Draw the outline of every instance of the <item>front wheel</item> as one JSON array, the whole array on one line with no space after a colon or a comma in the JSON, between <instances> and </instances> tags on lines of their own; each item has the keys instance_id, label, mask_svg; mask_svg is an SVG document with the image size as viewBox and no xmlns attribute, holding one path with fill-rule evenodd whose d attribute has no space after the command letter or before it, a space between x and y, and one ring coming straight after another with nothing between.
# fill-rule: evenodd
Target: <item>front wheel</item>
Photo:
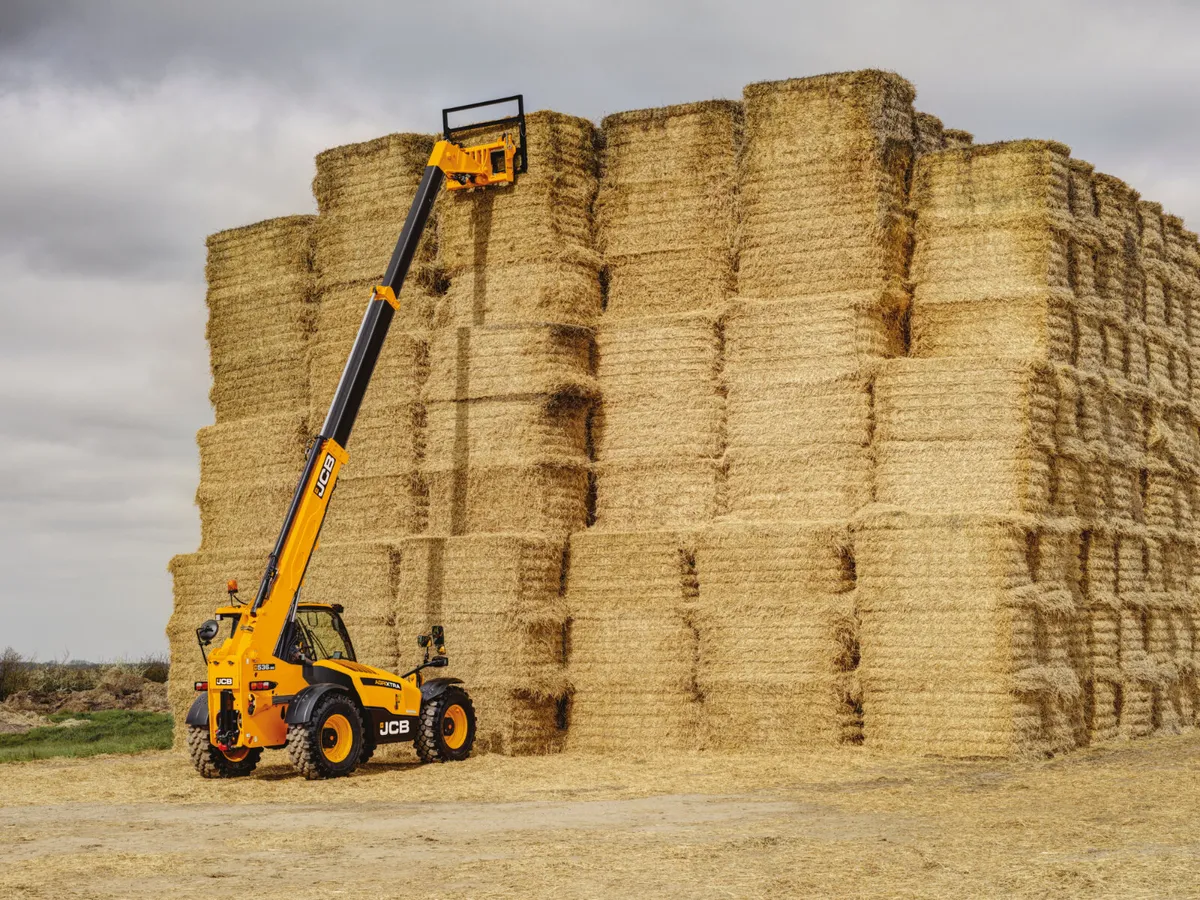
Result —
<instances>
[{"instance_id":1,"label":"front wheel","mask_svg":"<svg viewBox=\"0 0 1200 900\"><path fill-rule=\"evenodd\" d=\"M195 768L204 778L218 778L241 777L251 774L257 766L262 753L261 748L239 748L223 751L209 742L209 728L190 725L188 729L188 748L190 757Z\"/></svg>"},{"instance_id":2,"label":"front wheel","mask_svg":"<svg viewBox=\"0 0 1200 900\"><path fill-rule=\"evenodd\" d=\"M363 720L357 706L349 696L340 692L326 694L319 700L307 722L289 725L287 737L287 749L294 767L308 780L349 775L358 764L364 747Z\"/></svg>"},{"instance_id":3,"label":"front wheel","mask_svg":"<svg viewBox=\"0 0 1200 900\"><path fill-rule=\"evenodd\" d=\"M423 705L415 745L418 755L423 762L446 761L461 761L469 756L476 737L476 718L473 705L466 691L458 687L452 687Z\"/></svg>"}]
</instances>

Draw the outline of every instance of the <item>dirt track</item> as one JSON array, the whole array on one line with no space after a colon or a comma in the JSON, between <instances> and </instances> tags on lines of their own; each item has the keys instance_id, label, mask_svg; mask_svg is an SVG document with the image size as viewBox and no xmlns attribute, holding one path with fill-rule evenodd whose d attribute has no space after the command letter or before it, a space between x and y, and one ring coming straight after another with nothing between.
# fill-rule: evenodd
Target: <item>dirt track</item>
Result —
<instances>
[{"instance_id":1,"label":"dirt track","mask_svg":"<svg viewBox=\"0 0 1200 900\"><path fill-rule=\"evenodd\" d=\"M569 757L518 760L484 756L453 767L375 764L348 780L312 784L295 777L276 757L253 778L239 782L203 782L173 753L5 765L0 772L0 897L188 898L227 894L263 900L327 897L673 897L1200 897L1200 735L1190 735L1032 764L890 762L862 753L804 756L786 761L705 756L613 760Z\"/></svg>"}]
</instances>

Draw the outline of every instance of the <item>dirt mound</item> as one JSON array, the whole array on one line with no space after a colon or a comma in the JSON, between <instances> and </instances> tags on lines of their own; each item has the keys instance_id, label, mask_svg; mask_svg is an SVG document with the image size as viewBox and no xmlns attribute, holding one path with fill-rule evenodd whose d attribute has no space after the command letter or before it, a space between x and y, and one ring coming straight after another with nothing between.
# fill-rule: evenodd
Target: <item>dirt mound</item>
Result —
<instances>
[{"instance_id":1,"label":"dirt mound","mask_svg":"<svg viewBox=\"0 0 1200 900\"><path fill-rule=\"evenodd\" d=\"M78 713L114 709L137 710L159 712L169 712L165 684L150 681L132 672L113 666L103 674L94 689L71 691L30 690L15 692L0 705L0 733L6 733L6 727L10 724L18 731L46 723L40 720L28 725L25 721L31 715L38 720L43 715L60 712Z\"/></svg>"}]
</instances>

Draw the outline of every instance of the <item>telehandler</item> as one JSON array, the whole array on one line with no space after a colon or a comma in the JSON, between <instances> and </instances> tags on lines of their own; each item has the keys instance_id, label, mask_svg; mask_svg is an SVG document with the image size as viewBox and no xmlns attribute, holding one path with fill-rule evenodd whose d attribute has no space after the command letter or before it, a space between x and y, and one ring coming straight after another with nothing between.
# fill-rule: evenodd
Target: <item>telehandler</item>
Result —
<instances>
[{"instance_id":1,"label":"telehandler","mask_svg":"<svg viewBox=\"0 0 1200 900\"><path fill-rule=\"evenodd\" d=\"M472 701L459 678L423 678L423 669L447 666L444 630L437 624L417 639L425 660L402 676L357 661L337 603L301 600L301 587L342 467L347 464L349 438L395 311L404 281L440 188L452 191L512 186L527 167L523 99L522 95L443 109L443 138L435 144L383 279L373 292L322 429L312 440L303 472L252 604L240 601L236 581L227 582L229 601L196 630L207 667L207 680L194 683L198 695L186 717L189 751L196 769L205 777L241 777L254 771L264 749L286 749L295 768L309 780L347 775L370 758L380 743L413 742L422 762L463 760L471 753L477 723ZM516 114L452 127L449 117L499 105L516 105ZM484 128L504 134L491 142L466 147L455 138ZM221 636L221 644L205 652Z\"/></svg>"}]
</instances>

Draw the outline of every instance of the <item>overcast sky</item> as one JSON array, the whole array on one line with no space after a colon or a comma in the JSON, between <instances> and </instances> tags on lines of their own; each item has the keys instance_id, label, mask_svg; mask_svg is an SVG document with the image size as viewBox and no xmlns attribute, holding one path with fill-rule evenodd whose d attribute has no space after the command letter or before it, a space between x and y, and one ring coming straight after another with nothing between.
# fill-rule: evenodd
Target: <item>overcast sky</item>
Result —
<instances>
[{"instance_id":1,"label":"overcast sky","mask_svg":"<svg viewBox=\"0 0 1200 900\"><path fill-rule=\"evenodd\" d=\"M397 131L435 131L441 107L523 91L530 109L548 107L597 119L613 111L719 97L737 98L747 82L866 67L892 68L916 83L918 107L985 140L1051 137L1200 226L1200 3L1168 2L872 2L548 2L458 3L175 0L0 0L0 560L0 643L46 658L134 656L163 650L172 594L166 561L198 546L196 430L212 421L204 330L204 235L277 215L314 211L310 190L314 155L323 148Z\"/></svg>"}]
</instances>

